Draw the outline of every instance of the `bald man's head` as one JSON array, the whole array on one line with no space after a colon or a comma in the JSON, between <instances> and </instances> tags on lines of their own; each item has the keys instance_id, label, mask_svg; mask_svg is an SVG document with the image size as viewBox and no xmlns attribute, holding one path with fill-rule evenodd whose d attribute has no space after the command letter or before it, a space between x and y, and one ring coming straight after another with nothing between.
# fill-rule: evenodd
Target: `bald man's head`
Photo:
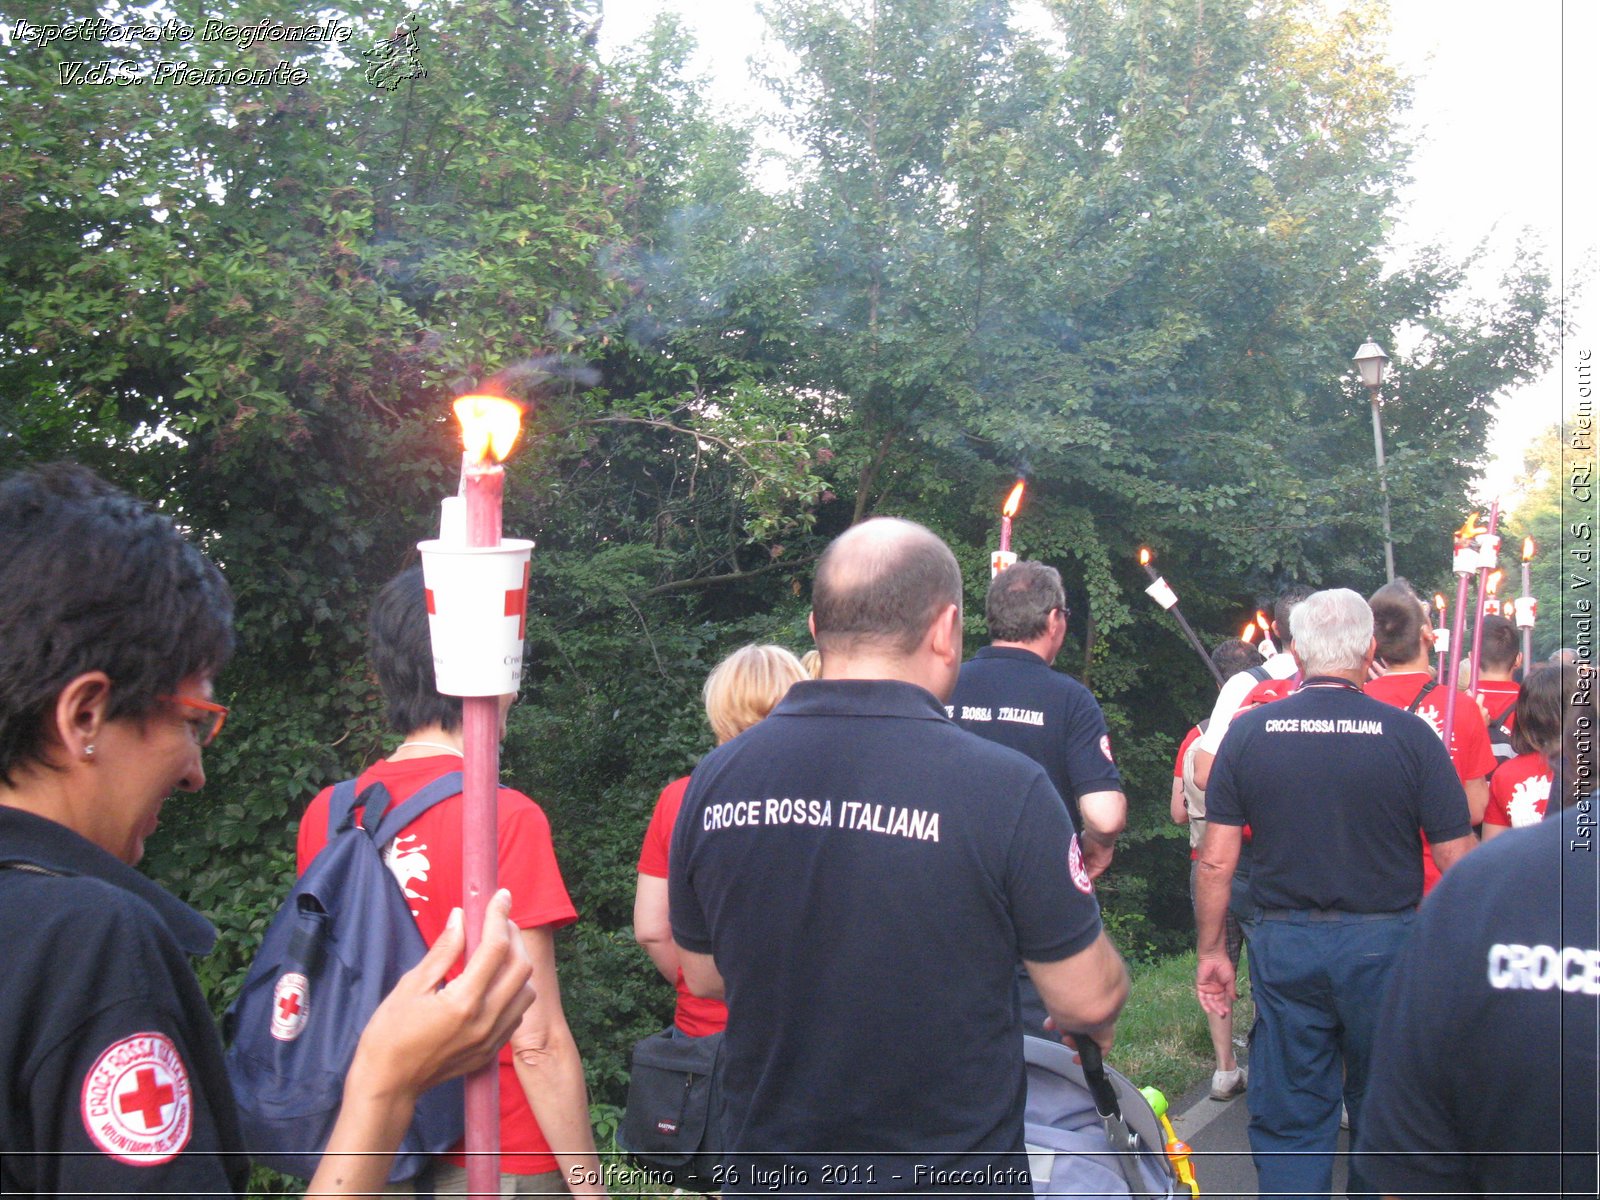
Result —
<instances>
[{"instance_id":1,"label":"bald man's head","mask_svg":"<svg viewBox=\"0 0 1600 1200\"><path fill-rule=\"evenodd\" d=\"M852 528L831 543L820 560L813 592L813 619L816 642L823 653L849 655L865 649L908 656L917 649L935 616L948 605L962 606L962 583L958 565L949 548L935 535L919 524L895 518L875 518Z\"/></svg>"}]
</instances>

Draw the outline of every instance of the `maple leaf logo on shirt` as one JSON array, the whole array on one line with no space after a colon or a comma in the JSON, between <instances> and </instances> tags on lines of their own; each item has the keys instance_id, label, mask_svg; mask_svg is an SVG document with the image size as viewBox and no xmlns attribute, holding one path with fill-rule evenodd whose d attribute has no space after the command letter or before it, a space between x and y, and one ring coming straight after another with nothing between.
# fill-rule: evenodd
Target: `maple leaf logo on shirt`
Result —
<instances>
[{"instance_id":1,"label":"maple leaf logo on shirt","mask_svg":"<svg viewBox=\"0 0 1600 1200\"><path fill-rule=\"evenodd\" d=\"M403 835L394 839L384 851L384 863L394 875L407 899L427 903L428 897L412 888L412 882L426 883L431 869L431 861L427 855L427 846L419 844L403 845L401 843L418 843L420 835ZM413 917L417 916L417 909L412 909Z\"/></svg>"},{"instance_id":2,"label":"maple leaf logo on shirt","mask_svg":"<svg viewBox=\"0 0 1600 1200\"><path fill-rule=\"evenodd\" d=\"M1442 721L1438 712L1431 707L1425 706L1419 706L1415 711L1417 716L1424 720L1442 743L1444 736Z\"/></svg>"},{"instance_id":3,"label":"maple leaf logo on shirt","mask_svg":"<svg viewBox=\"0 0 1600 1200\"><path fill-rule=\"evenodd\" d=\"M1507 812L1514 829L1539 823L1543 817L1551 786L1551 779L1543 776L1532 776L1515 784L1512 796L1507 805Z\"/></svg>"}]
</instances>

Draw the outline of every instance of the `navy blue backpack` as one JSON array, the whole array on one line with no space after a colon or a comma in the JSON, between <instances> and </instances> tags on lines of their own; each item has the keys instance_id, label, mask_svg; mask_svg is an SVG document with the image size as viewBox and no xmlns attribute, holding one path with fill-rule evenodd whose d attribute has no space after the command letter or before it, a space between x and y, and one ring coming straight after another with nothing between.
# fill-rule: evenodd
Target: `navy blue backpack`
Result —
<instances>
[{"instance_id":1,"label":"navy blue backpack","mask_svg":"<svg viewBox=\"0 0 1600 1200\"><path fill-rule=\"evenodd\" d=\"M419 962L427 949L401 888L383 861L381 849L426 810L462 791L462 774L458 770L431 782L381 820L391 798L382 783L374 783L357 796L355 779L337 784L331 796L328 841L293 888L268 929L240 993L224 1017L226 1061L247 1153L263 1164L306 1180L312 1176L337 1120L345 1080L361 1034L374 1011L403 974ZM458 1078L423 1093L395 1160L389 1182L412 1179L461 1138L464 1128L464 1086Z\"/></svg>"}]
</instances>

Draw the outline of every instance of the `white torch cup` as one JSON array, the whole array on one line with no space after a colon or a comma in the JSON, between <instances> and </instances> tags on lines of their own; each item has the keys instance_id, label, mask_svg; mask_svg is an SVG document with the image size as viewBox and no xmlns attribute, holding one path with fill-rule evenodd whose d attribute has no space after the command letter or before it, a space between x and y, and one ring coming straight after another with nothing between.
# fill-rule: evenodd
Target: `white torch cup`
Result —
<instances>
[{"instance_id":1,"label":"white torch cup","mask_svg":"<svg viewBox=\"0 0 1600 1200\"><path fill-rule=\"evenodd\" d=\"M498 546L472 548L434 540L419 543L428 602L429 623L438 692L450 696L481 697L515 694L519 690L522 671L528 570L533 542L506 538Z\"/></svg>"},{"instance_id":2,"label":"white torch cup","mask_svg":"<svg viewBox=\"0 0 1600 1200\"><path fill-rule=\"evenodd\" d=\"M997 550L991 554L991 579L1006 568L1013 565L1018 561L1018 557L1014 552Z\"/></svg>"}]
</instances>

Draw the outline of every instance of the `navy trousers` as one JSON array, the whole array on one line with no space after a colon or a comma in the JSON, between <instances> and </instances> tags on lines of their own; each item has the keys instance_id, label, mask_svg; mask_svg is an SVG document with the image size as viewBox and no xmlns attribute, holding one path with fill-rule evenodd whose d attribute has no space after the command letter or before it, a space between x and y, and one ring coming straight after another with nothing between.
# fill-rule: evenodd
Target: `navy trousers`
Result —
<instances>
[{"instance_id":1,"label":"navy trousers","mask_svg":"<svg viewBox=\"0 0 1600 1200\"><path fill-rule=\"evenodd\" d=\"M1372 1043L1382 1000L1394 962L1414 920L1414 914L1356 914L1274 911L1254 915L1244 924L1251 957L1251 981L1257 1019L1250 1036L1249 1137L1261 1194L1279 1197L1327 1197L1331 1194L1333 1160L1337 1146L1341 1098L1349 1111L1353 1144L1367 1082ZM1347 1192L1352 1197L1372 1194L1352 1157Z\"/></svg>"}]
</instances>

